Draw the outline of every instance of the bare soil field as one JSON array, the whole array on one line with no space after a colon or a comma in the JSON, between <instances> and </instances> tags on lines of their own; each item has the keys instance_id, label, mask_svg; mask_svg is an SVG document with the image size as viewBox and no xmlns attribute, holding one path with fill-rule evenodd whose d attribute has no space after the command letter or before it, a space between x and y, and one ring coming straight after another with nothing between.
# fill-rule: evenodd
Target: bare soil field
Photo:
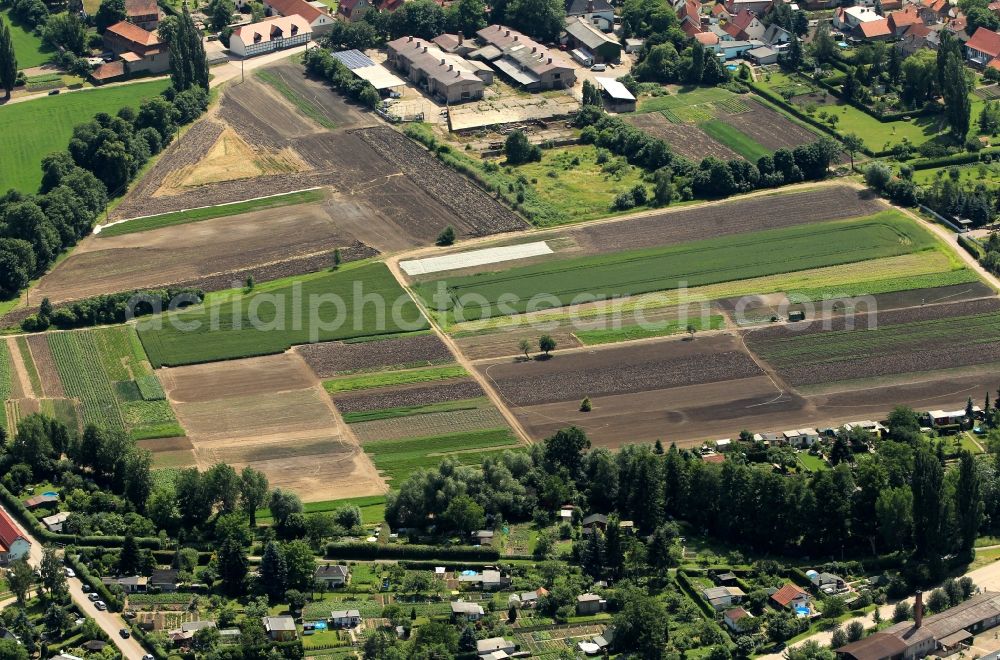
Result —
<instances>
[{"instance_id":1,"label":"bare soil field","mask_svg":"<svg viewBox=\"0 0 1000 660\"><path fill-rule=\"evenodd\" d=\"M473 432L505 427L507 424L502 414L494 407L485 407L469 410L420 414L398 418L369 421L352 424L351 429L361 443L422 437L428 437L461 432Z\"/></svg>"},{"instance_id":2,"label":"bare soil field","mask_svg":"<svg viewBox=\"0 0 1000 660\"><path fill-rule=\"evenodd\" d=\"M314 265L316 257L328 265L332 249L340 247L346 260L370 256L375 252L356 240L346 222L339 222L341 205L335 196L321 203L296 205L247 213L112 237L90 236L83 240L70 256L42 278L37 286L38 298L47 297L54 303L120 291L208 281L223 285L211 288L239 286L251 272L259 282L269 279L267 270L281 264L278 273L291 269L295 275Z\"/></svg>"},{"instance_id":3,"label":"bare soil field","mask_svg":"<svg viewBox=\"0 0 1000 660\"><path fill-rule=\"evenodd\" d=\"M331 395L337 409L343 412L367 412L398 407L418 406L479 397L484 396L484 391L473 378L453 379L440 383L425 383L403 386L372 389L356 392L348 392Z\"/></svg>"},{"instance_id":4,"label":"bare soil field","mask_svg":"<svg viewBox=\"0 0 1000 660\"><path fill-rule=\"evenodd\" d=\"M671 340L639 343L596 350L557 354L546 360L515 361L507 360L477 364L477 369L495 385L502 399L512 406L527 406L564 401L578 402L584 398L633 393L760 376L762 372L742 348L738 337L727 334L717 334L690 340Z\"/></svg>"},{"instance_id":5,"label":"bare soil field","mask_svg":"<svg viewBox=\"0 0 1000 660\"><path fill-rule=\"evenodd\" d=\"M317 376L327 378L335 375L386 368L396 369L417 367L452 361L454 357L441 340L434 333L422 336L351 343L339 342L324 342L297 346L293 350L300 354Z\"/></svg>"},{"instance_id":6,"label":"bare soil field","mask_svg":"<svg viewBox=\"0 0 1000 660\"><path fill-rule=\"evenodd\" d=\"M540 334L540 329L533 327L503 329L493 332L455 338L455 341L463 355L473 360L480 360L515 355L520 353L519 343L523 338L532 343L533 351L537 350L537 341ZM559 322L554 329L547 327L544 333L549 335L557 342L558 349L577 348L583 345L573 334L573 330L568 323Z\"/></svg>"},{"instance_id":7,"label":"bare soil field","mask_svg":"<svg viewBox=\"0 0 1000 660\"><path fill-rule=\"evenodd\" d=\"M192 442L198 466L203 469L217 462L226 462L238 468L248 464L266 473L272 485L295 490L304 500L315 501L385 492L385 487L370 461L346 431L320 384L301 357L293 352L280 355L160 370L158 374L180 421Z\"/></svg>"},{"instance_id":8,"label":"bare soil field","mask_svg":"<svg viewBox=\"0 0 1000 660\"><path fill-rule=\"evenodd\" d=\"M777 112L755 100L746 97L743 102L751 109L737 114L719 113L720 120L734 127L757 142L768 150L789 149L805 144L815 142L820 138L817 134L803 127Z\"/></svg>"},{"instance_id":9,"label":"bare soil field","mask_svg":"<svg viewBox=\"0 0 1000 660\"><path fill-rule=\"evenodd\" d=\"M39 375L39 380L43 389L42 396L52 398L64 398L66 395L46 335L42 334L32 334L27 336L26 340L30 350L31 356Z\"/></svg>"},{"instance_id":10,"label":"bare soil field","mask_svg":"<svg viewBox=\"0 0 1000 660\"><path fill-rule=\"evenodd\" d=\"M627 115L627 122L653 137L665 140L676 153L695 162L700 162L703 158L712 156L727 160L741 158L738 154L712 138L695 124L682 124L671 122L659 112Z\"/></svg>"}]
</instances>

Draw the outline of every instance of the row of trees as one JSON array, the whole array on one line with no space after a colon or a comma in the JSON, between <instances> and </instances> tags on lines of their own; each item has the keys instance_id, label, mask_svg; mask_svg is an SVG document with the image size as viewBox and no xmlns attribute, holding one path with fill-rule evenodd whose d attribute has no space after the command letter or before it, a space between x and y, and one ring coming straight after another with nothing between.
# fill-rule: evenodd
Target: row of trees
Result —
<instances>
[{"instance_id":1,"label":"row of trees","mask_svg":"<svg viewBox=\"0 0 1000 660\"><path fill-rule=\"evenodd\" d=\"M311 49L306 52L305 59L306 70L312 74L323 78L330 82L335 89L370 109L376 108L380 101L379 93L370 82L361 79L356 76L341 62L324 49Z\"/></svg>"}]
</instances>

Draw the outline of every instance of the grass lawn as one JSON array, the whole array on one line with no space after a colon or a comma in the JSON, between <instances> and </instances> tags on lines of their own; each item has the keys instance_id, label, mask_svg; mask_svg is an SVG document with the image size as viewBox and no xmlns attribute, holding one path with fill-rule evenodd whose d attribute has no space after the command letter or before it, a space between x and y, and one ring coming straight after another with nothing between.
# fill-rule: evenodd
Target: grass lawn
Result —
<instances>
[{"instance_id":1,"label":"grass lawn","mask_svg":"<svg viewBox=\"0 0 1000 660\"><path fill-rule=\"evenodd\" d=\"M977 443L969 432L964 432L959 436L961 449L968 451L973 454L978 454L983 453L983 449L980 443ZM985 439L983 441L985 444Z\"/></svg>"},{"instance_id":2,"label":"grass lawn","mask_svg":"<svg viewBox=\"0 0 1000 660\"><path fill-rule=\"evenodd\" d=\"M949 177L952 170L958 171L959 176L958 181L962 184L972 184L981 183L992 185L1000 183L1000 163L978 163L964 166L948 166L914 171L912 180L921 185L931 184L936 179L944 179Z\"/></svg>"},{"instance_id":3,"label":"grass lawn","mask_svg":"<svg viewBox=\"0 0 1000 660\"><path fill-rule=\"evenodd\" d=\"M0 11L0 19L7 23L11 34L18 70L39 66L47 62L52 55L52 51L42 43L42 39L12 20L7 10Z\"/></svg>"},{"instance_id":4,"label":"grass lawn","mask_svg":"<svg viewBox=\"0 0 1000 660\"><path fill-rule=\"evenodd\" d=\"M897 211L884 211L862 219L814 224L697 241L671 246L593 256L561 259L495 273L443 279L457 308L461 302L461 318L471 320L503 315L501 311L525 312L532 297L544 292L555 306L602 299L674 289L683 281L688 288L883 258L933 249L939 244L928 232ZM425 300L431 300L439 283L430 282L415 287ZM508 309L494 308L502 298ZM774 254L786 255L781 259L773 259Z\"/></svg>"},{"instance_id":5,"label":"grass lawn","mask_svg":"<svg viewBox=\"0 0 1000 660\"><path fill-rule=\"evenodd\" d=\"M361 510L363 524L375 524L380 523L384 520L385 502L385 497L380 495L315 502L310 502L303 505L304 513L322 513L334 511L345 506L352 505L358 506ZM269 523L272 519L270 509L265 508L256 511L257 523Z\"/></svg>"},{"instance_id":6,"label":"grass lawn","mask_svg":"<svg viewBox=\"0 0 1000 660\"><path fill-rule=\"evenodd\" d=\"M3 158L0 158L0 180L5 188L12 188L25 193L34 193L41 181L41 160L47 153L66 150L75 125L88 121L99 112L115 113L124 106L137 107L144 100L157 95L171 84L169 80L157 80L114 87L90 89L41 98L0 108L0 123L3 127L4 141Z\"/></svg>"},{"instance_id":7,"label":"grass lawn","mask_svg":"<svg viewBox=\"0 0 1000 660\"><path fill-rule=\"evenodd\" d=\"M756 163L760 157L772 153L768 149L734 127L717 119L712 119L699 124L703 131L715 140L728 147L752 163Z\"/></svg>"},{"instance_id":8,"label":"grass lawn","mask_svg":"<svg viewBox=\"0 0 1000 660\"><path fill-rule=\"evenodd\" d=\"M682 87L670 86L668 94L660 96L640 97L637 112L641 113L669 111L731 99L736 95L727 90L716 87Z\"/></svg>"},{"instance_id":9,"label":"grass lawn","mask_svg":"<svg viewBox=\"0 0 1000 660\"><path fill-rule=\"evenodd\" d=\"M294 90L281 78L280 74L264 70L257 70L255 75L277 91L287 100L307 116L321 126L330 129L335 128L335 123L317 106Z\"/></svg>"},{"instance_id":10,"label":"grass lawn","mask_svg":"<svg viewBox=\"0 0 1000 660\"><path fill-rule=\"evenodd\" d=\"M966 568L970 571L985 566L1000 559L1000 548L991 548L984 550L976 550L974 559L971 564Z\"/></svg>"},{"instance_id":11,"label":"grass lawn","mask_svg":"<svg viewBox=\"0 0 1000 660\"><path fill-rule=\"evenodd\" d=\"M214 218L234 215L278 207L322 201L324 194L322 190L317 189L279 195L260 199L184 211L174 212L134 219L108 226L100 231L99 237L117 236L206 220Z\"/></svg>"},{"instance_id":12,"label":"grass lawn","mask_svg":"<svg viewBox=\"0 0 1000 660\"><path fill-rule=\"evenodd\" d=\"M798 463L807 471L812 472L824 471L830 469L828 464L822 458L803 452L797 454Z\"/></svg>"},{"instance_id":13,"label":"grass lawn","mask_svg":"<svg viewBox=\"0 0 1000 660\"><path fill-rule=\"evenodd\" d=\"M193 309L145 319L139 323L139 335L151 362L155 366L191 364L280 353L297 344L423 330L428 325L414 303L400 287L386 266L380 263L353 262L334 272L326 272L314 277L304 277L275 289L259 290L233 296L228 300L213 297L213 302Z\"/></svg>"},{"instance_id":14,"label":"grass lawn","mask_svg":"<svg viewBox=\"0 0 1000 660\"><path fill-rule=\"evenodd\" d=\"M365 443L362 448L370 455L378 470L385 475L387 480L397 486L411 474L420 468L434 468L445 458L451 458L465 465L479 465L490 455L504 450L518 448L517 441L507 427L482 431L457 433L430 437L397 440L384 440Z\"/></svg>"},{"instance_id":15,"label":"grass lawn","mask_svg":"<svg viewBox=\"0 0 1000 660\"><path fill-rule=\"evenodd\" d=\"M323 384L326 391L332 393L435 381L463 377L468 375L465 369L459 366L442 366L429 368L387 372L344 377L325 381Z\"/></svg>"}]
</instances>

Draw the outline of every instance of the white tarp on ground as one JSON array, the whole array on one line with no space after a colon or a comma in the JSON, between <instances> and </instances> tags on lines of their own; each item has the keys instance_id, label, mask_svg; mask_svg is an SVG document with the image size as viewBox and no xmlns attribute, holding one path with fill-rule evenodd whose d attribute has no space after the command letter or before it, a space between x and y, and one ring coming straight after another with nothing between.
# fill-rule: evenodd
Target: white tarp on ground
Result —
<instances>
[{"instance_id":1,"label":"white tarp on ground","mask_svg":"<svg viewBox=\"0 0 1000 660\"><path fill-rule=\"evenodd\" d=\"M356 75L372 84L377 90L390 89L405 86L405 81L392 73L380 64L353 69L352 72Z\"/></svg>"},{"instance_id":2,"label":"white tarp on ground","mask_svg":"<svg viewBox=\"0 0 1000 660\"><path fill-rule=\"evenodd\" d=\"M402 261L399 265L406 274L412 276L472 267L550 254L554 251L544 241L503 247L483 249L437 257L406 261Z\"/></svg>"}]
</instances>

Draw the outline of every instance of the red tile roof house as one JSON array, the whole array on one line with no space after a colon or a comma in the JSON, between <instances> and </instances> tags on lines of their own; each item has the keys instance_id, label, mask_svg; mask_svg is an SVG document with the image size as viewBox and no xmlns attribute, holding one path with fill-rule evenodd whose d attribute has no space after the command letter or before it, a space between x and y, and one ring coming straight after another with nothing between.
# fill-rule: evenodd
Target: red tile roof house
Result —
<instances>
[{"instance_id":1,"label":"red tile roof house","mask_svg":"<svg viewBox=\"0 0 1000 660\"><path fill-rule=\"evenodd\" d=\"M973 65L981 67L985 66L1000 55L1000 34L997 33L984 27L979 27L974 34L965 44L967 60Z\"/></svg>"},{"instance_id":2,"label":"red tile roof house","mask_svg":"<svg viewBox=\"0 0 1000 660\"><path fill-rule=\"evenodd\" d=\"M782 587L771 596L771 599L779 608L792 609L798 606L808 606L810 599L809 594L799 587L790 583Z\"/></svg>"},{"instance_id":3,"label":"red tile roof house","mask_svg":"<svg viewBox=\"0 0 1000 660\"><path fill-rule=\"evenodd\" d=\"M0 509L0 565L5 565L17 560L27 558L31 545L26 535L5 510Z\"/></svg>"},{"instance_id":4,"label":"red tile roof house","mask_svg":"<svg viewBox=\"0 0 1000 660\"><path fill-rule=\"evenodd\" d=\"M882 19L877 21L871 21L859 24L856 29L858 36L867 41L884 41L894 38L895 34L890 25L888 19Z\"/></svg>"},{"instance_id":5,"label":"red tile roof house","mask_svg":"<svg viewBox=\"0 0 1000 660\"><path fill-rule=\"evenodd\" d=\"M148 72L153 73L161 73L169 70L169 52L167 46L161 42L155 31L151 32L126 21L122 21L107 28L103 36L105 48L121 58L124 63L124 73Z\"/></svg>"},{"instance_id":6,"label":"red tile roof house","mask_svg":"<svg viewBox=\"0 0 1000 660\"><path fill-rule=\"evenodd\" d=\"M734 26L740 31L736 34L731 33L736 39L741 40L761 39L766 31L766 27L761 22L755 13L744 8L730 20L726 27L729 33L729 26Z\"/></svg>"},{"instance_id":7,"label":"red tile roof house","mask_svg":"<svg viewBox=\"0 0 1000 660\"><path fill-rule=\"evenodd\" d=\"M159 8L156 0L126 0L125 4L126 8L127 20L132 23L146 30L155 30L158 26L160 18Z\"/></svg>"},{"instance_id":8,"label":"red tile roof house","mask_svg":"<svg viewBox=\"0 0 1000 660\"><path fill-rule=\"evenodd\" d=\"M888 17L889 25L897 37L901 37L911 25L923 25L923 21L916 7L910 6L907 9L890 13Z\"/></svg>"},{"instance_id":9,"label":"red tile roof house","mask_svg":"<svg viewBox=\"0 0 1000 660\"><path fill-rule=\"evenodd\" d=\"M278 15L283 17L300 16L308 23L313 33L321 36L330 30L335 19L329 14L328 10L315 7L305 0L264 0L265 9L268 16Z\"/></svg>"}]
</instances>

